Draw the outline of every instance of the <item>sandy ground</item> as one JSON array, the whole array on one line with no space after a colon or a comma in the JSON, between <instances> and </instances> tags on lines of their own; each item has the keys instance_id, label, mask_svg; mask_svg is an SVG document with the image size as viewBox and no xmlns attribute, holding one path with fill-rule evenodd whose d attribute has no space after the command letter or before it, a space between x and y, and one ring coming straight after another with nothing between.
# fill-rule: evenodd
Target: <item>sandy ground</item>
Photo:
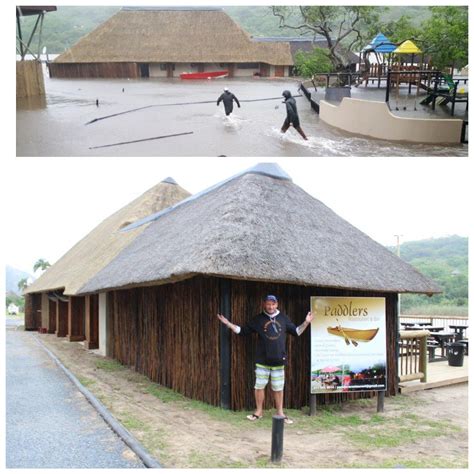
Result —
<instances>
[{"instance_id":1,"label":"sandy ground","mask_svg":"<svg viewBox=\"0 0 474 474\"><path fill-rule=\"evenodd\" d=\"M317 417L308 417L304 411L292 410L288 412L296 423L285 427L283 461L280 467L293 468L367 467L468 467L468 384L462 384L387 398L384 413L376 414L376 400L363 400L346 404L329 411L321 411ZM234 413L195 404L179 396L167 401L168 390L158 397L150 393L150 388L161 390L146 378L128 369L113 366L108 371L101 367L106 359L84 348L80 343L70 343L53 335L31 335L42 340L60 359L110 410L165 467L187 468L192 467L270 467L271 431L271 413L267 412L262 420L253 423L245 420L246 413Z\"/></svg>"}]
</instances>

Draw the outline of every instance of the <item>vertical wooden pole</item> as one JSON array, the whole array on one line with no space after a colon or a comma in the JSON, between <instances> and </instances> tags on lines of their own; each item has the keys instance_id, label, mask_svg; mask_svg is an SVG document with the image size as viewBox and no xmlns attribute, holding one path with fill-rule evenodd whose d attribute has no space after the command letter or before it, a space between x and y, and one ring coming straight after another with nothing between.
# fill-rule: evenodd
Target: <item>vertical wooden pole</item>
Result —
<instances>
[{"instance_id":1,"label":"vertical wooden pole","mask_svg":"<svg viewBox=\"0 0 474 474\"><path fill-rule=\"evenodd\" d=\"M419 362L420 368L423 373L424 374L422 380L421 378L421 382L426 383L427 381L427 336L422 336L420 342L420 357Z\"/></svg>"},{"instance_id":2,"label":"vertical wooden pole","mask_svg":"<svg viewBox=\"0 0 474 474\"><path fill-rule=\"evenodd\" d=\"M220 406L225 409L230 409L231 405L231 382L230 378L231 370L231 331L222 324L219 323L220 327L219 342L220 340L220 376L221 380L220 389ZM219 312L230 319L231 315L231 282L227 279L219 279Z\"/></svg>"},{"instance_id":3,"label":"vertical wooden pole","mask_svg":"<svg viewBox=\"0 0 474 474\"><path fill-rule=\"evenodd\" d=\"M87 295L85 298L85 347L88 349L99 349L98 334L98 295Z\"/></svg>"}]
</instances>

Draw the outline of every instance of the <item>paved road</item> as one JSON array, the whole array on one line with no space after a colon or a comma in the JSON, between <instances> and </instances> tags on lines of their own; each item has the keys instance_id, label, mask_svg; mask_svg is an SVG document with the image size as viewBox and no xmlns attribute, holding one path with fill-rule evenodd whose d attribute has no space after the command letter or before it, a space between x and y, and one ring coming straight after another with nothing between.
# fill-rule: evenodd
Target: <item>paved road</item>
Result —
<instances>
[{"instance_id":1,"label":"paved road","mask_svg":"<svg viewBox=\"0 0 474 474\"><path fill-rule=\"evenodd\" d=\"M11 326L6 332L6 468L144 468L143 464L134 454L115 434L34 339L32 333L14 330Z\"/></svg>"}]
</instances>

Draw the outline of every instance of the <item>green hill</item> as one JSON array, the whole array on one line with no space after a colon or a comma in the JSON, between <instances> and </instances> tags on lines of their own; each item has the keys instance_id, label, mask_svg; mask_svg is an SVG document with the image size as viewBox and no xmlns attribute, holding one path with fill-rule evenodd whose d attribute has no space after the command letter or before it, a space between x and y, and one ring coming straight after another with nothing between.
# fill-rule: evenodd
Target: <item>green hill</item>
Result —
<instances>
[{"instance_id":1,"label":"green hill","mask_svg":"<svg viewBox=\"0 0 474 474\"><path fill-rule=\"evenodd\" d=\"M444 293L430 297L418 295L402 295L401 300L402 313L417 314L430 313L434 314L467 315L468 301L468 238L457 236L408 242L400 246L400 257L412 265L425 275L437 282L442 289ZM389 248L395 252L395 247Z\"/></svg>"}]
</instances>

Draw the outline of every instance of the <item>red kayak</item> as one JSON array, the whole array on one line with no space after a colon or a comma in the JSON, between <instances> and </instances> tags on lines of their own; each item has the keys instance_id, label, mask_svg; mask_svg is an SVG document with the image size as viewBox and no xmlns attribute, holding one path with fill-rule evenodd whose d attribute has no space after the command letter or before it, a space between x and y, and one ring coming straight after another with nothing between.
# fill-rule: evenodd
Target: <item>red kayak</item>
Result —
<instances>
[{"instance_id":1,"label":"red kayak","mask_svg":"<svg viewBox=\"0 0 474 474\"><path fill-rule=\"evenodd\" d=\"M205 72L187 73L181 73L180 76L181 79L209 79L213 78L226 77L228 74L228 70L224 70L220 71L209 71Z\"/></svg>"}]
</instances>

